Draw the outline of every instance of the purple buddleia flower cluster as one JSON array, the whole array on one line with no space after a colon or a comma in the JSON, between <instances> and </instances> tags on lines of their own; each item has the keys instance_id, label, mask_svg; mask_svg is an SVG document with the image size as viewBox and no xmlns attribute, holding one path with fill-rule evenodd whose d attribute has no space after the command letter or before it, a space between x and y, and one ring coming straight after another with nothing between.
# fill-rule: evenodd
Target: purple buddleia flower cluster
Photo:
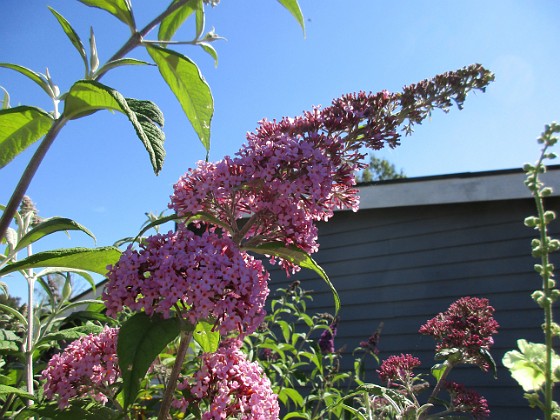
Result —
<instances>
[{"instance_id":1,"label":"purple buddleia flower cluster","mask_svg":"<svg viewBox=\"0 0 560 420\"><path fill-rule=\"evenodd\" d=\"M245 355L240 351L241 341L230 339L222 342L216 352L202 354L202 368L195 373L194 377L183 380L177 387L192 397L177 399L174 404L176 408L186 410L190 405L195 405L202 411L201 420L216 420L236 417L235 418L247 420L264 420L279 419L279 408L277 396L272 392L270 381L264 374L258 363L248 361Z\"/></svg>"},{"instance_id":2,"label":"purple buddleia flower cluster","mask_svg":"<svg viewBox=\"0 0 560 420\"><path fill-rule=\"evenodd\" d=\"M393 355L384 360L377 372L382 382L386 383L390 385L396 383L401 385L405 385L411 382L411 379L415 377L413 370L421 365L420 359L409 354L402 354L400 355Z\"/></svg>"},{"instance_id":3,"label":"purple buddleia flower cluster","mask_svg":"<svg viewBox=\"0 0 560 420\"><path fill-rule=\"evenodd\" d=\"M59 409L63 409L68 406L71 399L88 396L105 405L109 397L117 390L111 387L121 377L116 352L118 329L106 327L101 333L96 335L92 334L82 337L70 343L62 353L56 354L51 358L42 374L42 378L46 380L44 385L45 397L52 400L57 396Z\"/></svg>"},{"instance_id":4,"label":"purple buddleia flower cluster","mask_svg":"<svg viewBox=\"0 0 560 420\"><path fill-rule=\"evenodd\" d=\"M471 414L474 419L479 419L489 417L490 413L487 400L475 391L466 388L461 384L453 382L446 382L445 387L451 397L451 410L455 412L462 412Z\"/></svg>"}]
</instances>

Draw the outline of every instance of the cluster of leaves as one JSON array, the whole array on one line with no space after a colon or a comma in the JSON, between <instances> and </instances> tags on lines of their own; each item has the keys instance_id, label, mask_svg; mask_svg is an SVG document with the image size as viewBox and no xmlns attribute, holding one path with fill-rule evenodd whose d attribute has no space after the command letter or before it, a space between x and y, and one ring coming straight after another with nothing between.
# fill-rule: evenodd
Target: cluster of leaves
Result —
<instances>
[{"instance_id":1,"label":"cluster of leaves","mask_svg":"<svg viewBox=\"0 0 560 420\"><path fill-rule=\"evenodd\" d=\"M553 398L553 390L554 384L560 382L560 358L553 348L554 340L560 337L560 326L553 320L553 306L560 296L554 277L554 266L549 256L560 249L560 241L549 236L549 226L556 218L555 211L545 210L545 201L553 192L552 188L545 185L541 178L546 171L545 161L554 159L558 156L549 150L557 144L560 131L560 124L554 123L545 126L545 130L538 139L538 143L543 145L541 154L536 164L526 164L524 168L526 175L525 183L534 199L538 215L525 218L525 225L538 231L539 237L532 240L532 255L541 261L533 267L542 279L542 288L535 291L532 295L533 300L543 309L544 317L543 331L545 338L545 343L532 343L520 338L517 343L519 350L513 350L506 353L503 359L503 364L509 369L512 376L520 384L531 407L542 410L546 419L555 418L560 415L560 408Z\"/></svg>"}]
</instances>

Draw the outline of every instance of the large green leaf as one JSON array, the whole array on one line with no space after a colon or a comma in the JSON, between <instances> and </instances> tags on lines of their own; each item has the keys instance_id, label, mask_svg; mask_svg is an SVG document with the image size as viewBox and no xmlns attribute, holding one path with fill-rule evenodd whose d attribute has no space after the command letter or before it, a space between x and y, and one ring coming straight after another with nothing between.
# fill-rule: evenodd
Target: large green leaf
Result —
<instances>
[{"instance_id":1,"label":"large green leaf","mask_svg":"<svg viewBox=\"0 0 560 420\"><path fill-rule=\"evenodd\" d=\"M82 231L92 238L95 242L95 237L92 232L80 224L68 218L57 217L53 217L44 220L24 235L17 244L15 250L18 251L46 236L52 233L61 231L76 230Z\"/></svg>"},{"instance_id":2,"label":"large green leaf","mask_svg":"<svg viewBox=\"0 0 560 420\"><path fill-rule=\"evenodd\" d=\"M210 147L210 130L211 122L214 110L213 98L210 88L195 63L185 56L177 52L163 48L154 46L146 46L147 50L157 66L162 76L180 103L183 110L187 116L204 147L208 152Z\"/></svg>"},{"instance_id":3,"label":"large green leaf","mask_svg":"<svg viewBox=\"0 0 560 420\"><path fill-rule=\"evenodd\" d=\"M202 8L202 0L189 0L183 5L179 7L173 12L164 18L160 24L158 34L158 39L162 41L169 41L182 24L184 23L193 12L199 8ZM172 4L176 3L180 0L174 0Z\"/></svg>"},{"instance_id":4,"label":"large green leaf","mask_svg":"<svg viewBox=\"0 0 560 420\"><path fill-rule=\"evenodd\" d=\"M38 108L27 106L19 106L17 107L0 110L0 168L4 167L20 153L47 133L55 120L46 112Z\"/></svg>"},{"instance_id":5,"label":"large green leaf","mask_svg":"<svg viewBox=\"0 0 560 420\"><path fill-rule=\"evenodd\" d=\"M299 4L297 0L278 0L278 2L284 6L292 15L298 22L302 29L305 35L305 27L304 18Z\"/></svg>"},{"instance_id":6,"label":"large green leaf","mask_svg":"<svg viewBox=\"0 0 560 420\"><path fill-rule=\"evenodd\" d=\"M49 6L49 9L58 21L65 33L68 37L73 45L81 56L85 66L86 72L88 71L88 61L86 51L78 35L67 20L60 14L56 10Z\"/></svg>"},{"instance_id":7,"label":"large green leaf","mask_svg":"<svg viewBox=\"0 0 560 420\"><path fill-rule=\"evenodd\" d=\"M135 23L130 2L129 0L77 0L88 6L98 8L104 10L108 12L124 23L128 25L133 31L135 27Z\"/></svg>"},{"instance_id":8,"label":"large green leaf","mask_svg":"<svg viewBox=\"0 0 560 420\"><path fill-rule=\"evenodd\" d=\"M51 97L54 95L48 83L42 75L31 70L23 66L15 64L7 63L0 63L0 67L7 68L16 71L30 79L37 84Z\"/></svg>"},{"instance_id":9,"label":"large green leaf","mask_svg":"<svg viewBox=\"0 0 560 420\"><path fill-rule=\"evenodd\" d=\"M280 242L270 242L254 247L247 248L247 250L264 255L270 255L284 259L300 267L312 270L318 274L324 280L331 290L332 292L335 304L335 314L337 314L340 308L340 299L338 293L331 282L323 268L318 265L309 254L294 246L287 246Z\"/></svg>"},{"instance_id":10,"label":"large green leaf","mask_svg":"<svg viewBox=\"0 0 560 420\"><path fill-rule=\"evenodd\" d=\"M126 321L120 329L117 347L118 358L123 380L124 409L126 409L134 400L140 388L140 383L154 360L172 340L179 336L181 327L179 318L164 319L158 316L149 316L144 313L137 313Z\"/></svg>"},{"instance_id":11,"label":"large green leaf","mask_svg":"<svg viewBox=\"0 0 560 420\"><path fill-rule=\"evenodd\" d=\"M0 276L2 276L16 271L42 267L63 267L74 268L94 272L103 275L107 273L106 267L116 263L120 257L121 252L116 247L102 247L98 248L76 248L60 249L41 252L34 254L29 257L7 265L0 270Z\"/></svg>"},{"instance_id":12,"label":"large green leaf","mask_svg":"<svg viewBox=\"0 0 560 420\"><path fill-rule=\"evenodd\" d=\"M153 102L124 98L119 92L101 83L90 80L82 80L75 83L68 93L65 103L64 116L70 119L78 118L101 109L114 110L124 113L130 121L149 154L153 169L156 174L160 172L165 156L164 142L165 138L164 133L160 128L163 124L163 115Z\"/></svg>"}]
</instances>

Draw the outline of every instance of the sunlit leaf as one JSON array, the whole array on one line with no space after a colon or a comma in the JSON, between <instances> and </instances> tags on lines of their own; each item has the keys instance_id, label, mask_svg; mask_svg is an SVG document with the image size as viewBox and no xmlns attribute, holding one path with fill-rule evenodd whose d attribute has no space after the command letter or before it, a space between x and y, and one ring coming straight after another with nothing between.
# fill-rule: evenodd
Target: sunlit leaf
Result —
<instances>
[{"instance_id":1,"label":"sunlit leaf","mask_svg":"<svg viewBox=\"0 0 560 420\"><path fill-rule=\"evenodd\" d=\"M202 0L190 0L169 15L164 18L160 24L158 34L158 39L162 41L169 41L182 24L186 21L193 12L199 8L202 8ZM178 3L178 0L174 0L172 4Z\"/></svg>"},{"instance_id":2,"label":"sunlit leaf","mask_svg":"<svg viewBox=\"0 0 560 420\"><path fill-rule=\"evenodd\" d=\"M17 107L0 110L0 168L5 166L19 154L28 147L47 133L55 120L46 112L38 108L26 106L19 106Z\"/></svg>"},{"instance_id":3,"label":"sunlit leaf","mask_svg":"<svg viewBox=\"0 0 560 420\"><path fill-rule=\"evenodd\" d=\"M340 299L338 293L324 270L317 264L309 254L294 246L287 246L280 242L270 242L254 247L247 248L248 251L256 252L256 253L278 257L290 262L300 267L312 270L318 274L325 282L329 287L333 295L335 303L335 315L337 314L340 308Z\"/></svg>"},{"instance_id":4,"label":"sunlit leaf","mask_svg":"<svg viewBox=\"0 0 560 420\"><path fill-rule=\"evenodd\" d=\"M297 0L278 0L278 2L284 6L292 15L297 21L301 27L305 35L305 26L303 14L301 10L300 6Z\"/></svg>"},{"instance_id":5,"label":"sunlit leaf","mask_svg":"<svg viewBox=\"0 0 560 420\"><path fill-rule=\"evenodd\" d=\"M10 107L10 97L8 91L1 86L0 85L0 89L3 93L3 97L0 105L0 109L6 109Z\"/></svg>"},{"instance_id":6,"label":"sunlit leaf","mask_svg":"<svg viewBox=\"0 0 560 420\"><path fill-rule=\"evenodd\" d=\"M20 312L13 308L4 304L0 304L0 311L4 311L3 312L13 316L18 319L18 321L22 323L22 325L27 326L27 321L23 315Z\"/></svg>"},{"instance_id":7,"label":"sunlit leaf","mask_svg":"<svg viewBox=\"0 0 560 420\"><path fill-rule=\"evenodd\" d=\"M107 273L107 266L114 264L119 260L121 252L117 248L111 247L103 247L99 248L74 248L62 249L40 252L18 261L5 266L0 271L0 276L21 270L43 267L67 267L90 271L103 275Z\"/></svg>"},{"instance_id":8,"label":"sunlit leaf","mask_svg":"<svg viewBox=\"0 0 560 420\"><path fill-rule=\"evenodd\" d=\"M104 10L108 12L124 23L128 25L133 31L135 27L135 23L130 1L126 0L77 0L88 6L98 8Z\"/></svg>"},{"instance_id":9,"label":"sunlit leaf","mask_svg":"<svg viewBox=\"0 0 560 420\"><path fill-rule=\"evenodd\" d=\"M148 316L144 313L137 313L126 321L120 329L118 338L117 351L123 382L124 409L125 409L134 401L140 388L140 383L154 360L172 340L178 337L181 329L179 318L164 319L157 316Z\"/></svg>"},{"instance_id":10,"label":"sunlit leaf","mask_svg":"<svg viewBox=\"0 0 560 420\"><path fill-rule=\"evenodd\" d=\"M65 101L64 116L70 119L78 118L101 109L114 110L124 113L132 124L138 136L148 152L153 169L156 174L160 172L165 156L164 142L165 137L160 127L163 122L163 116L155 104L149 101L143 101L125 98L117 91L100 83L90 80L82 80L75 83L70 90Z\"/></svg>"},{"instance_id":11,"label":"sunlit leaf","mask_svg":"<svg viewBox=\"0 0 560 420\"><path fill-rule=\"evenodd\" d=\"M153 66L154 64L145 61L132 58L124 58L120 59L114 60L103 65L96 73L104 73L115 68L131 65L146 65Z\"/></svg>"},{"instance_id":12,"label":"sunlit leaf","mask_svg":"<svg viewBox=\"0 0 560 420\"><path fill-rule=\"evenodd\" d=\"M162 76L178 100L183 110L187 116L204 147L208 152L210 147L210 129L214 108L213 99L210 88L194 62L185 56L177 52L163 48L154 46L146 46L147 50L157 66Z\"/></svg>"},{"instance_id":13,"label":"sunlit leaf","mask_svg":"<svg viewBox=\"0 0 560 420\"><path fill-rule=\"evenodd\" d=\"M214 64L216 68L218 65L218 54L214 47L209 43L205 42L200 42L196 45L198 45L214 59Z\"/></svg>"},{"instance_id":14,"label":"sunlit leaf","mask_svg":"<svg viewBox=\"0 0 560 420\"><path fill-rule=\"evenodd\" d=\"M15 250L18 251L46 236L52 233L71 230L78 230L83 232L89 236L95 241L95 237L92 232L80 224L68 218L56 217L52 217L44 220L33 228L23 236L16 246Z\"/></svg>"},{"instance_id":15,"label":"sunlit leaf","mask_svg":"<svg viewBox=\"0 0 560 420\"><path fill-rule=\"evenodd\" d=\"M67 36L82 58L84 62L85 68L87 73L89 67L88 62L86 51L78 35L67 20L60 14L56 10L49 6L49 9L58 21Z\"/></svg>"},{"instance_id":16,"label":"sunlit leaf","mask_svg":"<svg viewBox=\"0 0 560 420\"><path fill-rule=\"evenodd\" d=\"M199 344L203 351L208 353L215 352L218 348L220 336L218 331L213 331L214 324L203 321L197 322L197 324L193 333L193 339Z\"/></svg>"},{"instance_id":17,"label":"sunlit leaf","mask_svg":"<svg viewBox=\"0 0 560 420\"><path fill-rule=\"evenodd\" d=\"M16 71L30 79L37 84L46 92L51 98L53 95L52 91L48 83L40 74L33 71L23 66L15 64L7 63L0 63L0 67L7 68Z\"/></svg>"},{"instance_id":18,"label":"sunlit leaf","mask_svg":"<svg viewBox=\"0 0 560 420\"><path fill-rule=\"evenodd\" d=\"M58 267L56 268L46 268L35 274L39 281L41 277L56 273L72 273L78 275L88 282L88 283L95 293L96 287L95 282L91 274L87 271L74 268L64 267Z\"/></svg>"}]
</instances>

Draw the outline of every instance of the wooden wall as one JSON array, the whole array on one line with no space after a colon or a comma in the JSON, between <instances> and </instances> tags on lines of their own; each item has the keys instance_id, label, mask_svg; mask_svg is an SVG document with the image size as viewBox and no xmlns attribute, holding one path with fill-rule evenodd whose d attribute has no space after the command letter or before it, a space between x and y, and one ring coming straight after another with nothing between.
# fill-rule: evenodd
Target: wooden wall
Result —
<instances>
[{"instance_id":1,"label":"wooden wall","mask_svg":"<svg viewBox=\"0 0 560 420\"><path fill-rule=\"evenodd\" d=\"M352 366L351 351L376 330L379 323L384 322L379 348L382 360L392 354L411 353L420 358L427 374L433 364L434 344L432 339L417 333L420 326L462 296L487 297L496 310L495 317L501 326L492 353L498 365L498 379L476 367L463 367L455 369L450 378L475 389L488 399L493 418L535 419L540 413L528 408L521 389L501 364L501 359L506 351L516 348L516 339L523 338L537 342L543 342L541 328L542 312L530 297L531 292L540 287L540 279L532 268L536 261L530 255L530 242L536 232L522 225L524 218L535 213L532 199L361 210L357 213L339 211L329 223L319 225L320 251L313 257L326 271L341 296L341 319L335 344L339 348L345 346L343 367L350 370ZM289 279L278 269L272 271L271 291L296 279L302 280L302 287L314 291L310 312L333 312L333 299L327 287L313 272L305 270ZM560 197L549 198L548 207L560 211ZM375 366L371 365L367 376L370 381L376 382ZM558 221L553 224L553 232L558 238L560 229ZM557 253L555 263L560 266Z\"/></svg>"}]
</instances>

